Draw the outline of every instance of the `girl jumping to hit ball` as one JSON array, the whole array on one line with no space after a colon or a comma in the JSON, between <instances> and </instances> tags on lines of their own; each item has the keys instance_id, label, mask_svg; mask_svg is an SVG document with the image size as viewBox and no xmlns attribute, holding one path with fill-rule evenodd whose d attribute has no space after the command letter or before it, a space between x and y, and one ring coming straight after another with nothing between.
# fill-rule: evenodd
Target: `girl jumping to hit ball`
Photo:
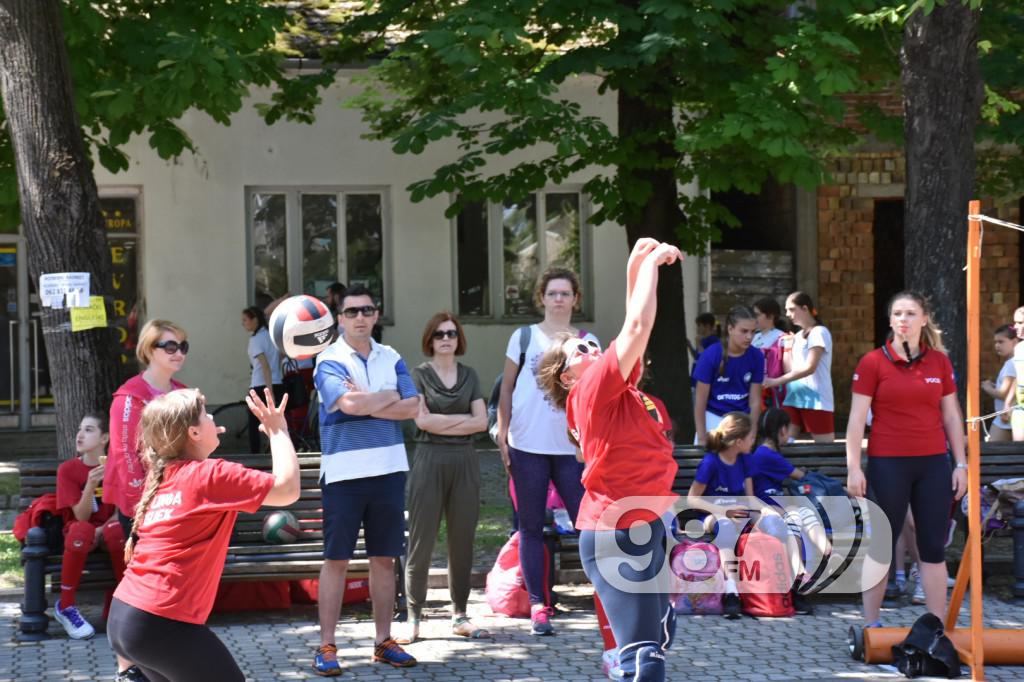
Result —
<instances>
[{"instance_id":1,"label":"girl jumping to hit ball","mask_svg":"<svg viewBox=\"0 0 1024 682\"><path fill-rule=\"evenodd\" d=\"M209 459L223 431L206 412L204 396L195 389L178 389L155 399L144 408L140 424L148 473L142 497L135 511L133 536L126 545L127 570L113 597L108 624L108 637L116 653L136 663L150 682L225 682L245 679L227 648L205 624L215 598L237 512L255 513L261 505L285 506L297 500L301 489L298 462L288 432L284 413L287 397L276 406L271 391L265 388L265 403L252 390L245 400L271 442L272 474L220 459Z\"/></svg>"},{"instance_id":2,"label":"girl jumping to hit ball","mask_svg":"<svg viewBox=\"0 0 1024 682\"><path fill-rule=\"evenodd\" d=\"M677 247L642 238L635 245L627 264L627 304L624 324L617 337L603 354L596 345L566 334L544 354L538 370L538 382L556 407L566 406L568 427L580 446L585 464L583 479L585 491L576 524L580 531L580 553L583 566L603 605L620 651L621 667L627 678L639 682L665 680L665 651L674 629L674 615L665 592L656 588L665 562L666 528L661 516L670 509L675 499L671 489L677 469L660 413L636 385L643 371L642 358L655 320L658 268L683 259ZM630 577L637 589L625 589L609 572L609 564L618 567L625 552L635 557L643 556L645 568ZM610 506L628 506L628 498L644 497L646 501L631 513L620 514Z\"/></svg>"}]
</instances>

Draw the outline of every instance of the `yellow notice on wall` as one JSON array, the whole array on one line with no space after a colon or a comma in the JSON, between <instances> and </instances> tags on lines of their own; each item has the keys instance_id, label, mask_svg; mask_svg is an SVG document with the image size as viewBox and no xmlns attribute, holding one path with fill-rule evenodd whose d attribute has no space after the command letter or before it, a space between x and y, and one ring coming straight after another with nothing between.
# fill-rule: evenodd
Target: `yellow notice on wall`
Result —
<instances>
[{"instance_id":1,"label":"yellow notice on wall","mask_svg":"<svg viewBox=\"0 0 1024 682\"><path fill-rule=\"evenodd\" d=\"M107 320L104 299L102 296L90 296L88 307L84 307L78 308L74 307L70 308L71 320L71 328L72 332L82 331L94 328L103 328L107 326Z\"/></svg>"}]
</instances>

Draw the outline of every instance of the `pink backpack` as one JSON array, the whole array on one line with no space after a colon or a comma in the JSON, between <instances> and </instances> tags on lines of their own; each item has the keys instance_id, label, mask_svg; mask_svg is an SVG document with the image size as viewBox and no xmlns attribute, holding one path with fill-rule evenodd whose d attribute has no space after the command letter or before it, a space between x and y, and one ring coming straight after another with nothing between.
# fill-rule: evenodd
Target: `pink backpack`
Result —
<instances>
[{"instance_id":1,"label":"pink backpack","mask_svg":"<svg viewBox=\"0 0 1024 682\"><path fill-rule=\"evenodd\" d=\"M671 550L670 565L675 578L671 597L671 601L677 614L686 615L719 615L723 613L722 599L725 588L725 577L723 572L718 548L712 544L685 538Z\"/></svg>"},{"instance_id":2,"label":"pink backpack","mask_svg":"<svg viewBox=\"0 0 1024 682\"><path fill-rule=\"evenodd\" d=\"M486 576L485 596L488 604L494 613L515 617L530 617L530 604L519 562L519 533L515 532L500 550L494 566Z\"/></svg>"},{"instance_id":3,"label":"pink backpack","mask_svg":"<svg viewBox=\"0 0 1024 682\"><path fill-rule=\"evenodd\" d=\"M785 374L783 362L784 349L782 343L784 337L780 336L775 343L769 347L762 349L766 360L765 375L768 378L775 378Z\"/></svg>"}]
</instances>

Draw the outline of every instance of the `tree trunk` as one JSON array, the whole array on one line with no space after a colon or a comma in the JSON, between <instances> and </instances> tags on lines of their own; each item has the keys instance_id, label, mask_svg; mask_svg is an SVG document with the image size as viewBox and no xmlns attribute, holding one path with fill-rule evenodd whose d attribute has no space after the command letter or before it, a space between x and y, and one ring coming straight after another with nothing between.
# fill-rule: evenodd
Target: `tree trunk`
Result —
<instances>
[{"instance_id":1,"label":"tree trunk","mask_svg":"<svg viewBox=\"0 0 1024 682\"><path fill-rule=\"evenodd\" d=\"M75 109L58 0L0 0L0 89L14 150L23 228L27 241L28 265L34 288L43 273L89 272L92 295L105 295L109 307L111 267L95 184ZM74 456L77 424L85 412L98 410L106 413L117 382L116 332L111 327L71 333L69 310L42 308L41 322L57 410L57 452L62 459Z\"/></svg>"},{"instance_id":2,"label":"tree trunk","mask_svg":"<svg viewBox=\"0 0 1024 682\"><path fill-rule=\"evenodd\" d=\"M678 187L675 172L679 157L673 143L676 134L671 100L662 93L645 92L631 87L623 87L618 90L618 136L624 147L632 145L630 159L656 159L657 168L619 164L617 180L625 193L641 182L651 189L648 199L638 211L627 212L625 223L627 238L630 250L640 237L650 237L661 242L679 244L676 232L683 224L684 218L678 204ZM657 316L647 353L651 361L648 390L664 401L676 425L676 442L693 442L694 423L687 354L685 342L686 335L681 264L662 268L659 274Z\"/></svg>"},{"instance_id":3,"label":"tree trunk","mask_svg":"<svg viewBox=\"0 0 1024 682\"><path fill-rule=\"evenodd\" d=\"M966 261L967 206L974 190L975 156L975 130L984 93L976 55L979 14L958 1L936 6L929 15L917 10L906 23L900 56L905 114L906 188L905 199L905 280L908 286L932 299L933 319L943 328L945 341L959 379L962 400L966 367L966 284L962 269Z\"/></svg>"}]
</instances>

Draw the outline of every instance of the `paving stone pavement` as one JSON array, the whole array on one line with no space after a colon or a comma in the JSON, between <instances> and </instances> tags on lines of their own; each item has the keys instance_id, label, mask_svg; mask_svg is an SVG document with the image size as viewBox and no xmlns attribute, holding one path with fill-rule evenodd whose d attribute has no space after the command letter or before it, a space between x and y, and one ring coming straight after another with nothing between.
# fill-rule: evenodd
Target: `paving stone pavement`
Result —
<instances>
[{"instance_id":1,"label":"paving stone pavement","mask_svg":"<svg viewBox=\"0 0 1024 682\"><path fill-rule=\"evenodd\" d=\"M492 616L480 590L474 590L469 611L475 622L493 633L494 641L472 641L451 635L446 610L447 590L431 590L423 630L426 639L407 648L421 663L415 668L399 670L369 663L373 633L368 607L357 611L346 608L336 633L344 672L339 680L372 680L530 682L601 680L599 640L589 586L566 586L560 589L559 613L554 620L556 636L537 638L528 634L528 621ZM680 617L676 643L668 654L668 679L713 682L792 680L904 680L895 670L852 662L844 645L848 625L860 623L857 604L849 602L818 603L815 615L792 618L730 621L718 616ZM320 679L310 668L313 651L318 644L315 606L278 611L215 615L210 624L234 654L249 681L268 682ZM112 680L115 661L103 632L88 641L69 641L58 624L51 622L52 640L36 643L18 643L14 640L20 608L16 602L1 602L0 607L0 682L31 681ZM1024 628L1024 610L996 599L986 599L986 622L990 627ZM924 607L907 606L883 611L883 619L887 625L911 624ZM1024 680L1024 667L986 667L986 678L994 682ZM100 625L101 604L86 602L82 612L96 625ZM966 608L961 618L965 627L969 622ZM402 624L396 624L394 632L401 635Z\"/></svg>"}]
</instances>

